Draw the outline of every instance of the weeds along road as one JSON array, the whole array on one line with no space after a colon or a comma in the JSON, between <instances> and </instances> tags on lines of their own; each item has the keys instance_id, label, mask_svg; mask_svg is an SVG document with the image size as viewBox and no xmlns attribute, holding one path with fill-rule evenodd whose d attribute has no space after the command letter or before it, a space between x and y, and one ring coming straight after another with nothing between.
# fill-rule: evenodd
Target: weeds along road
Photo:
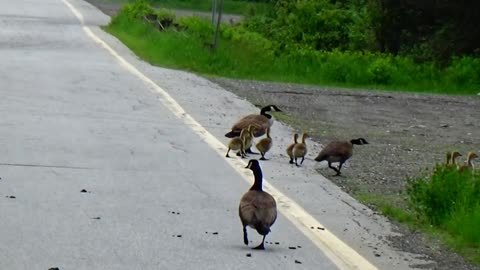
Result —
<instances>
[{"instance_id":1,"label":"weeds along road","mask_svg":"<svg viewBox=\"0 0 480 270\"><path fill-rule=\"evenodd\" d=\"M392 233L388 223L354 200L314 171L312 159L306 161L303 168L292 168L283 154L293 131L277 122L272 129L275 148L270 155L271 160L262 163L268 190L277 198L280 214L267 239L267 251L253 251L243 245L241 226L237 213L239 199L249 187L252 175L237 158L226 161L224 155L226 141L223 134L240 115L258 111L253 106L207 81L192 74L153 67L140 61L121 44L98 28L110 19L88 3L78 0L0 0L0 96L0 112L0 201L0 269L122 269L247 269L251 267L266 269L408 269L410 265L419 263L412 254L399 253L389 247L387 239ZM249 231L253 246L262 239L254 232ZM311 143L313 156L319 146Z\"/></svg>"}]
</instances>

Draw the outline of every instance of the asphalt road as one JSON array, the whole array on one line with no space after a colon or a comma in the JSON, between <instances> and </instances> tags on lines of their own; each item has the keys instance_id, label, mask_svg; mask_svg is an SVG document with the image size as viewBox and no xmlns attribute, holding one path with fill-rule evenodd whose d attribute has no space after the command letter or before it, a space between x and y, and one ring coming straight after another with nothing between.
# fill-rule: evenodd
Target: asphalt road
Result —
<instances>
[{"instance_id":1,"label":"asphalt road","mask_svg":"<svg viewBox=\"0 0 480 270\"><path fill-rule=\"evenodd\" d=\"M272 160L261 164L268 181L287 196L279 201L283 210L267 239L267 251L253 251L243 245L241 226L237 213L239 199L250 186L243 177L252 177L248 171L242 174L238 162L226 162L214 139L206 140L198 126L203 127L224 143L223 133L240 116L258 109L207 81L192 74L152 67L140 61L115 39L101 31L97 26L107 23L109 18L87 3L77 0L0 0L0 205L0 269L102 269L246 269L253 267L260 269L338 269L330 253L344 252L334 240L326 247L320 249L314 234L305 233L305 213L320 221L325 227L324 233L331 233L380 269L409 269L409 265L419 262L412 255L398 252L390 248L386 239L392 232L388 223L355 201L320 175L313 173L313 162L300 169L286 165L283 146L289 143L292 130L276 122L273 132L277 147L271 154ZM146 82L148 78L171 95L188 113L187 121L172 111L173 106L157 88ZM251 230L250 234L253 246L261 239ZM305 212L296 211L293 201L302 206ZM112 47L109 51L93 35ZM197 124L188 121L190 115L197 120ZM130 67L118 59L129 61Z\"/></svg>"}]
</instances>

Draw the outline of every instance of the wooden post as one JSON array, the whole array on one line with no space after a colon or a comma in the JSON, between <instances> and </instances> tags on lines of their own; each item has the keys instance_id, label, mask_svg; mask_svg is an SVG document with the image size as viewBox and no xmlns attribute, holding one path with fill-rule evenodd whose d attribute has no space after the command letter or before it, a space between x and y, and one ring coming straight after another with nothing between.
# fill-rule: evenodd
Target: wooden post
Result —
<instances>
[{"instance_id":1,"label":"wooden post","mask_svg":"<svg viewBox=\"0 0 480 270\"><path fill-rule=\"evenodd\" d=\"M218 4L216 4L216 0L212 0L212 25L214 25L215 23L216 5Z\"/></svg>"},{"instance_id":2,"label":"wooden post","mask_svg":"<svg viewBox=\"0 0 480 270\"><path fill-rule=\"evenodd\" d=\"M220 29L221 17L222 19L223 6L224 0L220 0L220 2L218 14L218 20L217 22L215 34L213 46L213 50L216 50L218 46L218 38Z\"/></svg>"}]
</instances>

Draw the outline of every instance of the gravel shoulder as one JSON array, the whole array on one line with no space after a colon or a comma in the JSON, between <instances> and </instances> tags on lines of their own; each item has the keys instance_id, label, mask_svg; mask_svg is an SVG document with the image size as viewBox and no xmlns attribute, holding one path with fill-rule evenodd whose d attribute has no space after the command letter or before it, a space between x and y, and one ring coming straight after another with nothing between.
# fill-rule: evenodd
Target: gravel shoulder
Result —
<instances>
[{"instance_id":1,"label":"gravel shoulder","mask_svg":"<svg viewBox=\"0 0 480 270\"><path fill-rule=\"evenodd\" d=\"M311 135L313 140L324 144L333 139L349 139L361 137L368 139L369 145L356 147L354 155L345 165L341 177L332 177L334 172L327 168L319 168L317 172L325 176L349 193L355 196L365 195L382 197L401 205L407 177L419 176L438 162L442 162L446 151L457 150L463 153L480 150L480 109L480 96L449 96L332 88L279 83L275 83L217 78L210 78L211 81L256 105L275 104L285 111L279 118L300 132L306 131ZM435 262L428 269L480 269L472 265L437 241L431 239L416 231L411 231L397 224L397 230L402 234L390 240L396 247L405 251L421 254ZM88 0L108 15L113 15L119 6L103 0ZM317 152L321 149L311 149Z\"/></svg>"}]
</instances>

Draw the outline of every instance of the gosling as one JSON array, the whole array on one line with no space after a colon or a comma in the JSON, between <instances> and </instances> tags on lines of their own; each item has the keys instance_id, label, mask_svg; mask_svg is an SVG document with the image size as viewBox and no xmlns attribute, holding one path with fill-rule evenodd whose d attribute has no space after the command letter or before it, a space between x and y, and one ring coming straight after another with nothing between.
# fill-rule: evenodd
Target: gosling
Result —
<instances>
[{"instance_id":1,"label":"gosling","mask_svg":"<svg viewBox=\"0 0 480 270\"><path fill-rule=\"evenodd\" d=\"M270 136L270 128L266 128L265 133L266 133L266 137L261 139L256 145L256 147L259 151L261 155L260 161L261 160L268 160L265 158L265 154L271 149L273 142L272 144L272 139Z\"/></svg>"},{"instance_id":2,"label":"gosling","mask_svg":"<svg viewBox=\"0 0 480 270\"><path fill-rule=\"evenodd\" d=\"M301 157L302 158L300 163L302 166L305 157L307 153L307 148L305 140L308 136L308 134L307 133L303 133L302 138L300 143L295 144L292 150L292 155L294 159L296 167L300 167L300 165L298 165L297 159Z\"/></svg>"},{"instance_id":3,"label":"gosling","mask_svg":"<svg viewBox=\"0 0 480 270\"><path fill-rule=\"evenodd\" d=\"M298 135L296 132L293 137L293 143L289 145L286 151L288 156L290 157L290 161L289 162L290 164L294 164L293 149L294 147L298 142L297 143Z\"/></svg>"}]
</instances>

